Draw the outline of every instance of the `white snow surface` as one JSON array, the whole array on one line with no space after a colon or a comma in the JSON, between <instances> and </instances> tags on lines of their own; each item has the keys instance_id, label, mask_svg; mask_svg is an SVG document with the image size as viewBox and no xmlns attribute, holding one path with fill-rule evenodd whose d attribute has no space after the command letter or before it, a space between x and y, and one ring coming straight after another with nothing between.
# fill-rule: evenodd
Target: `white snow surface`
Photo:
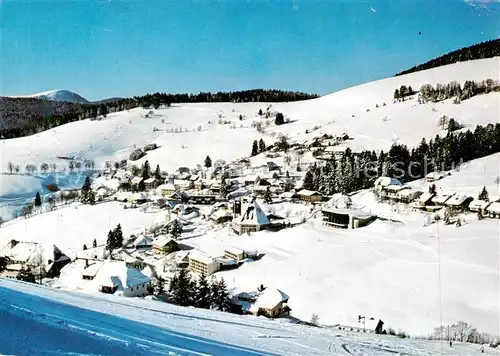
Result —
<instances>
[{"instance_id":1,"label":"white snow surface","mask_svg":"<svg viewBox=\"0 0 500 356\"><path fill-rule=\"evenodd\" d=\"M108 231L114 229L117 225L121 224L124 237L143 232L145 227L165 220L166 212L156 212L145 214L138 209L124 209L120 203L114 202L107 202L93 206L76 203L69 207L37 215L27 219L22 218L5 224L0 231L0 248L4 246L12 239L56 245L64 253L71 258L78 252L82 250L83 244L91 247L94 237L99 245L105 245Z\"/></svg>"},{"instance_id":2,"label":"white snow surface","mask_svg":"<svg viewBox=\"0 0 500 356\"><path fill-rule=\"evenodd\" d=\"M133 300L107 295L87 295L57 290L7 279L0 279L0 318L2 322L2 331L0 335L0 354L13 355L135 355L209 355L228 356L251 355L364 355L369 356L400 355L415 356L448 355L471 355L479 352L479 345L457 343L451 348L443 343L419 340L400 339L395 337L367 335L350 332L296 325L279 320L273 321L260 317L245 317L208 310L179 307L161 302L143 299ZM485 355L498 355L498 351L486 348Z\"/></svg>"}]
</instances>

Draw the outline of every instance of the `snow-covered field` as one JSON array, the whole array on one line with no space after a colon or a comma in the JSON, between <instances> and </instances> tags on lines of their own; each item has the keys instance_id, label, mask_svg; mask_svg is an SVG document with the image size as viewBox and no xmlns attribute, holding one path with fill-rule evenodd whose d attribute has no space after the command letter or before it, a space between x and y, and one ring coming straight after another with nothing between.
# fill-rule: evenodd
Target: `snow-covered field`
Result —
<instances>
[{"instance_id":1,"label":"snow-covered field","mask_svg":"<svg viewBox=\"0 0 500 356\"><path fill-rule=\"evenodd\" d=\"M261 284L281 289L290 295L289 305L294 316L307 320L316 312L324 324L342 323L348 325L357 325L357 316L361 314L381 318L387 325L397 329L404 329L414 334L426 334L439 324L442 310L443 323L452 323L463 319L483 330L499 332L500 268L500 245L498 237L498 221L473 221L460 228L439 226L439 240L437 236L436 226L423 227L424 216L419 216L404 224L378 221L367 227L357 230L336 230L313 224L275 232L263 232L245 236L233 236L224 231L191 239L187 242L213 256L221 254L229 246L254 249L266 254L261 261L245 264L237 270L218 273L237 291L251 291Z\"/></svg>"},{"instance_id":2,"label":"snow-covered field","mask_svg":"<svg viewBox=\"0 0 500 356\"><path fill-rule=\"evenodd\" d=\"M165 221L165 212L149 213L145 214L138 209L124 209L118 202L108 202L91 206L77 203L65 208L36 215L28 219L20 218L5 225L0 231L0 248L13 238L23 239L23 241L36 242L57 245L70 259L75 251L81 251L83 244L90 246L95 238L99 246L106 243L108 231L113 229L120 223L125 237L135 233L143 232L145 227L155 223Z\"/></svg>"},{"instance_id":3,"label":"snow-covered field","mask_svg":"<svg viewBox=\"0 0 500 356\"><path fill-rule=\"evenodd\" d=\"M462 83L467 80L499 79L500 58L492 58L455 64L397 77L393 77L346 89L314 100L286 103L217 103L175 104L171 107L155 110L152 117L145 117L148 111L141 108L110 114L101 121L85 120L68 124L28 137L0 141L0 171L6 172L8 161L23 168L27 164L56 163L60 172L68 163L57 159L57 155L71 155L94 160L99 168L108 160L113 162L128 157L135 147L140 148L149 143L157 143L160 147L137 162L138 166L147 159L153 167L159 164L161 168L170 172L181 166L193 167L202 163L206 155L210 155L213 161L220 158L227 161L250 155L252 141L263 137L267 144L273 142L272 134L283 133L294 139L306 140L323 133L336 134L346 133L355 140L348 141L352 149L387 149L396 141L412 146L416 144L424 137L428 139L444 132L437 125L438 118L445 114L472 129L477 125L498 122L499 113L499 93L492 93L475 97L456 106L449 100L435 104L417 105L416 99L393 104L393 91L403 85L411 85L415 90L424 84L445 84L454 80ZM270 126L265 125L266 120L258 117L259 108L265 111L271 104L271 111L281 111L292 122L278 127L269 118ZM0 187L0 197L12 191L9 181L2 180ZM252 121L261 121L266 129L264 134L260 134L252 126ZM220 117L232 124L219 124ZM305 130L311 130L316 126L320 127L307 135Z\"/></svg>"},{"instance_id":4,"label":"snow-covered field","mask_svg":"<svg viewBox=\"0 0 500 356\"><path fill-rule=\"evenodd\" d=\"M393 337L363 335L330 329L321 329L268 320L262 317L246 317L193 308L185 308L148 300L133 300L106 295L94 296L55 290L0 278L0 316L2 323L0 338L0 354L13 355L135 355L229 355L351 355L362 356L402 355L413 356L450 355L473 355L479 353L479 347L475 345L456 343L451 348L444 343L419 340L400 339ZM498 355L498 351L486 348L485 355Z\"/></svg>"},{"instance_id":5,"label":"snow-covered field","mask_svg":"<svg viewBox=\"0 0 500 356\"><path fill-rule=\"evenodd\" d=\"M424 227L424 215L416 212L397 211L385 204L378 204L370 191L365 191L353 197L353 204L378 214L401 222L377 221L367 227L354 230L339 230L322 226L316 218L297 227L274 232L263 231L246 236L237 236L226 228L188 235L182 242L212 256L223 255L225 249L231 246L259 251L265 255L260 261L246 263L236 270L217 273L226 279L233 292L254 290L261 284L278 288L290 295L289 305L294 316L307 321L314 312L320 316L322 324L334 324L357 325L357 315L361 314L384 320L385 325L419 335L426 334L441 323L441 315L445 324L465 320L481 330L497 334L500 327L498 316L500 312L500 242L498 238L499 222L494 220L477 221L476 215L466 215L464 227L440 226L432 225ZM118 224L122 224L124 236L143 231L148 225L164 220L166 212L145 214L138 209L122 209L118 203L106 203L93 206L75 204L67 208L6 224L1 230L0 245L5 245L13 238L42 243L54 243L71 257L76 251L80 251L85 242L89 247L95 237L99 245L105 243L107 232ZM290 215L308 216L309 208L299 205L292 208L278 205L275 209L278 214L290 209Z\"/></svg>"}]
</instances>

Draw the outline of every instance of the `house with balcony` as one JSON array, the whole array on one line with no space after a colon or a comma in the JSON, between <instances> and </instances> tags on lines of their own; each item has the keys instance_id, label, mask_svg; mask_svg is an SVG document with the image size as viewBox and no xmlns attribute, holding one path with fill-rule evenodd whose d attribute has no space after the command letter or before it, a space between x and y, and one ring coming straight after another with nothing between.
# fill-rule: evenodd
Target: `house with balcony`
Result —
<instances>
[{"instance_id":1,"label":"house with balcony","mask_svg":"<svg viewBox=\"0 0 500 356\"><path fill-rule=\"evenodd\" d=\"M378 218L375 215L359 210L339 208L326 208L322 210L323 218L323 224L333 227L347 229L351 229L360 228L368 225Z\"/></svg>"},{"instance_id":2,"label":"house with balcony","mask_svg":"<svg viewBox=\"0 0 500 356\"><path fill-rule=\"evenodd\" d=\"M188 268L192 271L204 276L209 276L218 271L219 271L220 267L218 261L214 258L210 256L207 256L201 253L195 253L189 253L189 264Z\"/></svg>"}]
</instances>

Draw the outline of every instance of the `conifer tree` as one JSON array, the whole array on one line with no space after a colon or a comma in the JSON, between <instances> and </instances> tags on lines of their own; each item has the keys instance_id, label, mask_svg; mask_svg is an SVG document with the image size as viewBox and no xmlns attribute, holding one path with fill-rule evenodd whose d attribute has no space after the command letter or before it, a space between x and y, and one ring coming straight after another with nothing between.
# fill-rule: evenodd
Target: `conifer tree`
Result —
<instances>
[{"instance_id":1,"label":"conifer tree","mask_svg":"<svg viewBox=\"0 0 500 356\"><path fill-rule=\"evenodd\" d=\"M158 295L163 295L165 292L165 280L163 277L159 276L156 281L155 285L154 286L154 293Z\"/></svg>"},{"instance_id":2,"label":"conifer tree","mask_svg":"<svg viewBox=\"0 0 500 356\"><path fill-rule=\"evenodd\" d=\"M190 277L186 269L181 269L176 278L175 283L172 287L171 293L175 303L182 306L187 306L192 305L194 297L194 292L192 282Z\"/></svg>"},{"instance_id":3,"label":"conifer tree","mask_svg":"<svg viewBox=\"0 0 500 356\"><path fill-rule=\"evenodd\" d=\"M312 190L314 190L314 183L313 179L314 179L312 171L311 172L312 166L306 173L303 183L303 189Z\"/></svg>"},{"instance_id":4,"label":"conifer tree","mask_svg":"<svg viewBox=\"0 0 500 356\"><path fill-rule=\"evenodd\" d=\"M173 220L171 225L170 228L170 233L172 236L172 238L177 239L181 236L182 232L182 225L178 219L174 219L176 220Z\"/></svg>"},{"instance_id":5,"label":"conifer tree","mask_svg":"<svg viewBox=\"0 0 500 356\"><path fill-rule=\"evenodd\" d=\"M85 243L83 246L83 250L87 250L87 247Z\"/></svg>"},{"instance_id":6,"label":"conifer tree","mask_svg":"<svg viewBox=\"0 0 500 356\"><path fill-rule=\"evenodd\" d=\"M204 164L206 168L211 168L212 166L212 161L210 157L210 156L207 155L205 159Z\"/></svg>"},{"instance_id":7,"label":"conifer tree","mask_svg":"<svg viewBox=\"0 0 500 356\"><path fill-rule=\"evenodd\" d=\"M35 197L34 204L35 207L41 207L42 203L41 199L40 194L41 193L37 192Z\"/></svg>"},{"instance_id":8,"label":"conifer tree","mask_svg":"<svg viewBox=\"0 0 500 356\"><path fill-rule=\"evenodd\" d=\"M488 191L487 191L485 186L483 186L483 188L481 192L478 197L478 200L489 201L489 196Z\"/></svg>"},{"instance_id":9,"label":"conifer tree","mask_svg":"<svg viewBox=\"0 0 500 356\"><path fill-rule=\"evenodd\" d=\"M145 180L150 178L150 165L148 160L146 160L142 168L141 177Z\"/></svg>"},{"instance_id":10,"label":"conifer tree","mask_svg":"<svg viewBox=\"0 0 500 356\"><path fill-rule=\"evenodd\" d=\"M266 146L264 140L261 138L259 141L259 152L261 153L266 151Z\"/></svg>"},{"instance_id":11,"label":"conifer tree","mask_svg":"<svg viewBox=\"0 0 500 356\"><path fill-rule=\"evenodd\" d=\"M82 187L81 192L81 202L84 204L91 204L91 205L95 204L95 195L92 190L91 188L91 184L89 176L87 176Z\"/></svg>"},{"instance_id":12,"label":"conifer tree","mask_svg":"<svg viewBox=\"0 0 500 356\"><path fill-rule=\"evenodd\" d=\"M116 228L115 228L113 232L114 240L114 248L119 248L123 247L123 234L122 229L120 224L118 224Z\"/></svg>"},{"instance_id":13,"label":"conifer tree","mask_svg":"<svg viewBox=\"0 0 500 356\"><path fill-rule=\"evenodd\" d=\"M95 194L91 189L87 194L87 198L88 204L93 205L95 204Z\"/></svg>"},{"instance_id":14,"label":"conifer tree","mask_svg":"<svg viewBox=\"0 0 500 356\"><path fill-rule=\"evenodd\" d=\"M91 188L91 184L89 176L86 176L84 183L81 189L82 193L85 192L89 191Z\"/></svg>"},{"instance_id":15,"label":"conifer tree","mask_svg":"<svg viewBox=\"0 0 500 356\"><path fill-rule=\"evenodd\" d=\"M195 306L199 308L210 309L212 302L211 289L208 280L205 276L201 276L201 277L198 281L196 288L195 299Z\"/></svg>"},{"instance_id":16,"label":"conifer tree","mask_svg":"<svg viewBox=\"0 0 500 356\"><path fill-rule=\"evenodd\" d=\"M108 233L108 235L106 243L106 248L108 251L112 251L115 248L116 242L114 234L112 230L111 229Z\"/></svg>"},{"instance_id":17,"label":"conifer tree","mask_svg":"<svg viewBox=\"0 0 500 356\"><path fill-rule=\"evenodd\" d=\"M161 173L159 165L157 165L156 168L154 176L156 178L154 179L161 180Z\"/></svg>"},{"instance_id":18,"label":"conifer tree","mask_svg":"<svg viewBox=\"0 0 500 356\"><path fill-rule=\"evenodd\" d=\"M213 308L218 310L227 312L230 308L230 299L229 294L225 280L222 277L220 281L214 281L212 285L216 287L212 289Z\"/></svg>"},{"instance_id":19,"label":"conifer tree","mask_svg":"<svg viewBox=\"0 0 500 356\"><path fill-rule=\"evenodd\" d=\"M96 239L94 239L93 244L93 248L96 248L97 247L97 243Z\"/></svg>"},{"instance_id":20,"label":"conifer tree","mask_svg":"<svg viewBox=\"0 0 500 356\"><path fill-rule=\"evenodd\" d=\"M252 146L251 156L255 156L259 154L259 151L258 144L257 140L254 140Z\"/></svg>"}]
</instances>

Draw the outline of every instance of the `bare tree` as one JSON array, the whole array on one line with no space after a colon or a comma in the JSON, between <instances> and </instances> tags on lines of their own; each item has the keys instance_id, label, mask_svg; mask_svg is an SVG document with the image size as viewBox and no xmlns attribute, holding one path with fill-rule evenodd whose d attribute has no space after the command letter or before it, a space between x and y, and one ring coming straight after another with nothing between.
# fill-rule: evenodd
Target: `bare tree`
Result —
<instances>
[{"instance_id":1,"label":"bare tree","mask_svg":"<svg viewBox=\"0 0 500 356\"><path fill-rule=\"evenodd\" d=\"M46 163L42 163L40 166L40 171L44 173L46 173L49 169L49 165Z\"/></svg>"},{"instance_id":2,"label":"bare tree","mask_svg":"<svg viewBox=\"0 0 500 356\"><path fill-rule=\"evenodd\" d=\"M313 313L311 317L310 323L314 325L318 325L319 321L319 315L318 315L314 313Z\"/></svg>"},{"instance_id":3,"label":"bare tree","mask_svg":"<svg viewBox=\"0 0 500 356\"><path fill-rule=\"evenodd\" d=\"M37 171L37 167L33 164L27 164L25 167L25 172L29 174L33 174Z\"/></svg>"},{"instance_id":4,"label":"bare tree","mask_svg":"<svg viewBox=\"0 0 500 356\"><path fill-rule=\"evenodd\" d=\"M48 204L49 208L51 211L54 210L56 203L56 199L54 195L48 195L46 199L46 203Z\"/></svg>"},{"instance_id":5,"label":"bare tree","mask_svg":"<svg viewBox=\"0 0 500 356\"><path fill-rule=\"evenodd\" d=\"M284 163L289 166L291 164L291 160L292 160L290 155L285 155L283 159Z\"/></svg>"},{"instance_id":6,"label":"bare tree","mask_svg":"<svg viewBox=\"0 0 500 356\"><path fill-rule=\"evenodd\" d=\"M13 173L14 169L14 164L12 162L8 162L8 165L7 166L10 173L11 174Z\"/></svg>"},{"instance_id":7,"label":"bare tree","mask_svg":"<svg viewBox=\"0 0 500 356\"><path fill-rule=\"evenodd\" d=\"M43 258L43 248L40 244L39 246L38 244L36 253L33 256L30 261L30 264L32 264L37 272L39 280L39 284L43 283L42 282L42 279L45 274L45 268Z\"/></svg>"}]
</instances>

